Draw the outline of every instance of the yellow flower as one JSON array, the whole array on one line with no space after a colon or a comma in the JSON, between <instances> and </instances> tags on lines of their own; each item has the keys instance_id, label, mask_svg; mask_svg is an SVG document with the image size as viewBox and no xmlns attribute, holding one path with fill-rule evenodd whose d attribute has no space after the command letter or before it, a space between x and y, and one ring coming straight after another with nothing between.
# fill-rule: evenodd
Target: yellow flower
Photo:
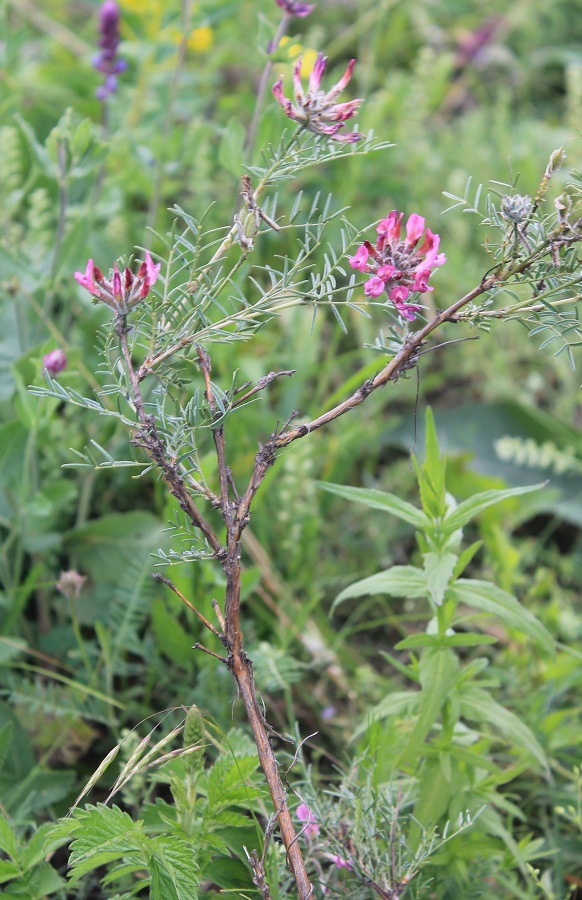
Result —
<instances>
[{"instance_id":1,"label":"yellow flower","mask_svg":"<svg viewBox=\"0 0 582 900\"><path fill-rule=\"evenodd\" d=\"M209 25L205 25L197 28L192 31L188 40L188 45L189 49L198 52L203 52L209 50L213 44L213 32Z\"/></svg>"}]
</instances>

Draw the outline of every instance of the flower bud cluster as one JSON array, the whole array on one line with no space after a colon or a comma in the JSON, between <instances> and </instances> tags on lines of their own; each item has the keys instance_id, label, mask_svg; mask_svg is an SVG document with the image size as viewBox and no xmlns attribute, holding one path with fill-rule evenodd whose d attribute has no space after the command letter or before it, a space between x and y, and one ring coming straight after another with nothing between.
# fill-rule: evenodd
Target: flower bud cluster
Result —
<instances>
[{"instance_id":1,"label":"flower bud cluster","mask_svg":"<svg viewBox=\"0 0 582 900\"><path fill-rule=\"evenodd\" d=\"M345 121L353 117L364 99L358 99L338 104L334 100L347 85L351 79L356 59L351 60L342 78L327 92L320 90L321 80L327 64L327 58L320 53L309 78L307 90L304 91L301 79L301 57L296 63L293 76L295 104L284 96L281 77L273 86L272 92L288 116L293 120L304 126L307 130L339 142L352 143L359 141L363 136L360 132L339 133L344 127Z\"/></svg>"},{"instance_id":2,"label":"flower bud cluster","mask_svg":"<svg viewBox=\"0 0 582 900\"><path fill-rule=\"evenodd\" d=\"M405 238L401 234L403 214L394 210L377 225L378 238L374 247L369 241L364 241L355 255L349 259L350 267L371 275L364 287L365 296L376 298L385 293L401 316L411 321L415 320L415 315L422 307L406 302L412 292L423 293L433 290L427 283L433 269L444 264L447 258L438 252L440 237L427 228L424 241L419 244L425 229L425 218L413 213L407 221Z\"/></svg>"},{"instance_id":3,"label":"flower bud cluster","mask_svg":"<svg viewBox=\"0 0 582 900\"><path fill-rule=\"evenodd\" d=\"M139 302L147 297L151 287L157 279L162 264L154 264L149 253L146 250L145 261L141 263L137 275L134 275L127 266L121 274L115 262L110 279L106 279L90 258L84 273L75 272L74 276L78 283L87 290L98 301L104 302L109 306L119 315L127 315Z\"/></svg>"},{"instance_id":4,"label":"flower bud cluster","mask_svg":"<svg viewBox=\"0 0 582 900\"><path fill-rule=\"evenodd\" d=\"M315 4L310 4L302 2L299 0L276 0L277 5L285 11L288 15L302 18L310 14L315 7Z\"/></svg>"},{"instance_id":5,"label":"flower bud cluster","mask_svg":"<svg viewBox=\"0 0 582 900\"><path fill-rule=\"evenodd\" d=\"M93 59L93 67L105 76L103 84L98 88L96 93L97 99L103 101L117 89L117 75L127 69L127 63L124 59L118 58L117 53L120 41L119 28L120 15L119 8L115 0L105 0L101 7L99 19L99 31L100 37L98 43L101 50Z\"/></svg>"}]
</instances>

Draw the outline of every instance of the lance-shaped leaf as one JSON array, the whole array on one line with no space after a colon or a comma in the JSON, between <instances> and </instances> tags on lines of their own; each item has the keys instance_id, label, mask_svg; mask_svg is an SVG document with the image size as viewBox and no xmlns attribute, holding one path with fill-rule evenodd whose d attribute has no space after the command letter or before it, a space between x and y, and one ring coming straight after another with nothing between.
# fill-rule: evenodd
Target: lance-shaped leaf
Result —
<instances>
[{"instance_id":1,"label":"lance-shaped leaf","mask_svg":"<svg viewBox=\"0 0 582 900\"><path fill-rule=\"evenodd\" d=\"M448 532L452 532L465 525L474 517L490 506L512 497L517 496L543 488L546 482L533 485L506 489L492 489L475 495L462 502L445 517L444 527Z\"/></svg>"},{"instance_id":2,"label":"lance-shaped leaf","mask_svg":"<svg viewBox=\"0 0 582 900\"><path fill-rule=\"evenodd\" d=\"M389 596L410 598L428 596L428 588L425 575L422 570L412 566L395 566L390 569L375 574L359 581L349 586L342 591L335 600L333 605L332 610L340 603L347 599L355 597L378 594L385 594Z\"/></svg>"},{"instance_id":3,"label":"lance-shaped leaf","mask_svg":"<svg viewBox=\"0 0 582 900\"><path fill-rule=\"evenodd\" d=\"M359 502L371 508L379 509L387 512L418 528L424 529L430 524L423 512L411 504L392 494L373 489L367 489L322 482L317 482L319 487L329 492L353 501Z\"/></svg>"},{"instance_id":4,"label":"lance-shaped leaf","mask_svg":"<svg viewBox=\"0 0 582 900\"><path fill-rule=\"evenodd\" d=\"M459 579L447 592L447 597L457 604L465 603L479 611L495 615L512 627L516 628L534 639L550 654L555 653L555 643L552 636L537 618L512 595L493 584L484 581L469 579Z\"/></svg>"}]
</instances>

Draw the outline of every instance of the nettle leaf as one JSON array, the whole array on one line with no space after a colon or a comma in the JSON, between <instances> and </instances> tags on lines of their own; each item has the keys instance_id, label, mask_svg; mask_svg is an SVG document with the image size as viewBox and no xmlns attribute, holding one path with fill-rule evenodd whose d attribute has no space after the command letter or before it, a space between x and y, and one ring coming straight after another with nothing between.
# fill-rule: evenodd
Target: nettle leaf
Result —
<instances>
[{"instance_id":1,"label":"nettle leaf","mask_svg":"<svg viewBox=\"0 0 582 900\"><path fill-rule=\"evenodd\" d=\"M534 757L544 769L548 769L548 762L543 749L528 726L514 714L495 701L488 692L476 687L472 686L460 693L460 700L461 714L470 721L485 722L492 724L504 740L508 740Z\"/></svg>"},{"instance_id":2,"label":"nettle leaf","mask_svg":"<svg viewBox=\"0 0 582 900\"><path fill-rule=\"evenodd\" d=\"M148 849L153 849L148 866L151 876L150 897L154 900L196 900L198 883L198 867L194 860L192 846L176 836L165 835L149 842Z\"/></svg>"},{"instance_id":3,"label":"nettle leaf","mask_svg":"<svg viewBox=\"0 0 582 900\"><path fill-rule=\"evenodd\" d=\"M258 757L254 754L238 756L234 758L222 755L207 772L207 797L210 810L218 810L229 805L241 805L246 807L250 799L256 798L263 792L247 783L258 767Z\"/></svg>"},{"instance_id":4,"label":"nettle leaf","mask_svg":"<svg viewBox=\"0 0 582 900\"><path fill-rule=\"evenodd\" d=\"M411 504L392 494L373 489L367 489L322 482L317 482L318 487L349 500L359 502L371 508L383 510L418 528L424 529L430 524L423 512Z\"/></svg>"},{"instance_id":5,"label":"nettle leaf","mask_svg":"<svg viewBox=\"0 0 582 900\"><path fill-rule=\"evenodd\" d=\"M375 574L353 584L344 589L335 600L332 607L332 611L340 603L347 599L366 595L385 594L389 596L411 598L428 596L429 590L425 574L421 569L411 566L395 566L390 569Z\"/></svg>"},{"instance_id":6,"label":"nettle leaf","mask_svg":"<svg viewBox=\"0 0 582 900\"><path fill-rule=\"evenodd\" d=\"M427 650L420 659L419 669L421 688L417 720L404 749L395 764L396 768L405 763L413 764L418 751L438 717L454 682L459 668L459 662L457 656L448 649L441 647Z\"/></svg>"},{"instance_id":7,"label":"nettle leaf","mask_svg":"<svg viewBox=\"0 0 582 900\"><path fill-rule=\"evenodd\" d=\"M454 531L462 527L478 514L490 506L509 498L531 492L543 488L548 482L538 484L507 489L492 489L475 495L462 502L445 518L444 527L449 531Z\"/></svg>"},{"instance_id":8,"label":"nettle leaf","mask_svg":"<svg viewBox=\"0 0 582 900\"><path fill-rule=\"evenodd\" d=\"M15 859L17 855L17 845L16 838L10 826L8 821L4 816L0 814L0 850L13 859Z\"/></svg>"},{"instance_id":9,"label":"nettle leaf","mask_svg":"<svg viewBox=\"0 0 582 900\"><path fill-rule=\"evenodd\" d=\"M442 605L446 589L453 574L457 560L456 554L438 551L431 551L424 554L424 570L430 596L433 602L437 605Z\"/></svg>"},{"instance_id":10,"label":"nettle leaf","mask_svg":"<svg viewBox=\"0 0 582 900\"><path fill-rule=\"evenodd\" d=\"M457 605L463 603L467 604L479 611L495 615L511 626L521 631L534 639L550 654L555 654L555 643L553 637L536 617L513 596L492 583L470 579L459 579L453 586L448 589L447 596Z\"/></svg>"},{"instance_id":11,"label":"nettle leaf","mask_svg":"<svg viewBox=\"0 0 582 900\"><path fill-rule=\"evenodd\" d=\"M132 854L141 849L141 840L143 836L142 821L132 821L130 816L115 806L111 808L98 804L79 811L69 820L74 839L71 845L70 865L72 869L72 877L75 882L85 874L100 866Z\"/></svg>"}]
</instances>

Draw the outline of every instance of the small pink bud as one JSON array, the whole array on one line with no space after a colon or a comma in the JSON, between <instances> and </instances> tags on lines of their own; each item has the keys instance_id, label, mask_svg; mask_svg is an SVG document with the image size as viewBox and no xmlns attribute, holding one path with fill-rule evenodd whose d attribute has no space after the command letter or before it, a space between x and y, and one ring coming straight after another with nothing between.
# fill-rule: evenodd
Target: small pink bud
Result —
<instances>
[{"instance_id":1,"label":"small pink bud","mask_svg":"<svg viewBox=\"0 0 582 900\"><path fill-rule=\"evenodd\" d=\"M125 269L125 290L127 291L130 289L133 282L133 275L127 266Z\"/></svg>"},{"instance_id":2,"label":"small pink bud","mask_svg":"<svg viewBox=\"0 0 582 900\"><path fill-rule=\"evenodd\" d=\"M119 271L115 262L114 265L114 271L112 283L112 290L114 297L118 300L120 300L122 296L121 279Z\"/></svg>"},{"instance_id":3,"label":"small pink bud","mask_svg":"<svg viewBox=\"0 0 582 900\"><path fill-rule=\"evenodd\" d=\"M67 358L65 352L60 348L56 348L44 356L43 357L43 366L52 377L65 369L67 365Z\"/></svg>"}]
</instances>

